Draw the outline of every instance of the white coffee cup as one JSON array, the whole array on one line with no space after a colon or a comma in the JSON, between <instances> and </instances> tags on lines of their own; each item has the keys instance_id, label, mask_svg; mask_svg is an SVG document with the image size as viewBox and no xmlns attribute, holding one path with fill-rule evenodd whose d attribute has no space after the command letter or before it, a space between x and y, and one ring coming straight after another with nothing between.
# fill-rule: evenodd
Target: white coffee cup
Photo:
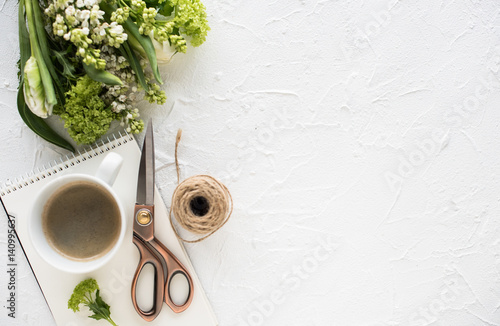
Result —
<instances>
[{"instance_id":1,"label":"white coffee cup","mask_svg":"<svg viewBox=\"0 0 500 326\"><path fill-rule=\"evenodd\" d=\"M28 229L30 237L34 247L40 256L48 263L59 270L72 273L87 273L95 270L101 267L109 261L115 254L118 250L124 238L126 227L126 221L123 207L112 186L121 167L123 159L119 154L113 153L109 153L101 163L95 176L84 174L70 174L57 177L44 186L34 200L31 212L28 222ZM119 235L113 247L105 254L93 260L73 260L56 251L48 242L43 230L42 221L42 215L45 205L49 199L57 190L66 185L76 181L84 181L94 183L99 185L112 196L118 207L120 212L120 219L121 223Z\"/></svg>"}]
</instances>

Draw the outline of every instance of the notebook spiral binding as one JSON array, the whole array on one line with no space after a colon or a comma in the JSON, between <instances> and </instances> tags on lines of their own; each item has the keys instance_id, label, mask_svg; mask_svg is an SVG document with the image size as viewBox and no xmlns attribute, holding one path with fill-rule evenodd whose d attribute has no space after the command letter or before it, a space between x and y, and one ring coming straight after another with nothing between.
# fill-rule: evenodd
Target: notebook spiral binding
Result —
<instances>
[{"instance_id":1,"label":"notebook spiral binding","mask_svg":"<svg viewBox=\"0 0 500 326\"><path fill-rule=\"evenodd\" d=\"M42 164L42 168L38 168L34 171L20 177L14 178L14 180L8 180L0 185L0 196L2 197L35 183L40 180L53 176L75 165L92 158L105 153L121 145L134 140L133 136L124 130L123 132L118 132L109 136L105 140L102 140L87 148L82 151L78 150L76 156L74 152L62 158L48 163L48 167Z\"/></svg>"}]
</instances>

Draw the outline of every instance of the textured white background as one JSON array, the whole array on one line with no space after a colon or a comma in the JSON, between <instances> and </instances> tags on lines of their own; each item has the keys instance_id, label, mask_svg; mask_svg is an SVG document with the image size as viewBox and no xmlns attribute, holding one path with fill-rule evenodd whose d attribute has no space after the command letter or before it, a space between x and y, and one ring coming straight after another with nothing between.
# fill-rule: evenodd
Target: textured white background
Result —
<instances>
[{"instance_id":1,"label":"textured white background","mask_svg":"<svg viewBox=\"0 0 500 326\"><path fill-rule=\"evenodd\" d=\"M224 181L233 194L235 209L232 219L217 235L187 248L221 326L286 325L392 326L397 325L500 325L500 142L499 133L500 109L500 4L494 0L386 1L205 0L212 29L206 43L162 68L168 100L162 108L144 105L144 117L153 117L156 125L158 184L167 203L174 188L173 143L177 127L184 130L180 151L183 177L206 172ZM0 6L0 69L0 181L17 176L66 153L40 140L22 123L15 105L18 51L16 1L3 1ZM51 317L30 271L19 254L17 322L7 319L7 310L0 308L0 325L52 325ZM2 217L0 232L1 267L6 265L6 223ZM0 299L5 305L7 276L0 266Z\"/></svg>"}]
</instances>

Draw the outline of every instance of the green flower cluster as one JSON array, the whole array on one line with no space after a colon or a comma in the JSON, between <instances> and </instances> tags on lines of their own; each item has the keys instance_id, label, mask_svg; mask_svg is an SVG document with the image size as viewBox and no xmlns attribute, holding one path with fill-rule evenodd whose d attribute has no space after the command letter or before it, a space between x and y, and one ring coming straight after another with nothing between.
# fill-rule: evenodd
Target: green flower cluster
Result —
<instances>
[{"instance_id":1,"label":"green flower cluster","mask_svg":"<svg viewBox=\"0 0 500 326\"><path fill-rule=\"evenodd\" d=\"M112 121L118 118L117 114L107 108L104 102L99 96L102 91L101 83L95 81L86 75L80 78L74 86L65 94L66 102L64 107L59 107L53 110L64 120L64 126L72 138L79 144L86 144L93 143L107 132Z\"/></svg>"},{"instance_id":2,"label":"green flower cluster","mask_svg":"<svg viewBox=\"0 0 500 326\"><path fill-rule=\"evenodd\" d=\"M164 104L166 101L166 97L165 93L160 90L160 86L158 84L154 83L148 83L149 89L149 90L145 92L145 99L149 101L151 103Z\"/></svg>"},{"instance_id":3,"label":"green flower cluster","mask_svg":"<svg viewBox=\"0 0 500 326\"><path fill-rule=\"evenodd\" d=\"M98 282L94 279L86 279L78 284L75 288L68 302L68 308L73 310L75 312L80 311L79 305L86 302L91 301L90 295L99 289Z\"/></svg>"},{"instance_id":4,"label":"green flower cluster","mask_svg":"<svg viewBox=\"0 0 500 326\"><path fill-rule=\"evenodd\" d=\"M198 46L205 42L207 34L210 29L208 25L205 7L199 0L171 0L171 5L175 7L175 17L173 21L180 32L185 34L191 37L191 45Z\"/></svg>"},{"instance_id":5,"label":"green flower cluster","mask_svg":"<svg viewBox=\"0 0 500 326\"><path fill-rule=\"evenodd\" d=\"M153 37L158 42L168 42L179 52L185 53L187 49L187 42L183 35L191 37L191 45L196 46L200 45L205 41L207 34L210 29L208 25L206 12L203 4L198 0L159 0L155 1L131 0L118 0L117 4L119 8L112 14L111 19L113 22L122 23L130 16L139 27L139 31L141 34Z\"/></svg>"},{"instance_id":6,"label":"green flower cluster","mask_svg":"<svg viewBox=\"0 0 500 326\"><path fill-rule=\"evenodd\" d=\"M117 22L119 24L123 24L128 18L130 14L130 10L129 7L125 7L123 8L119 8L114 11L111 16L111 21Z\"/></svg>"}]
</instances>

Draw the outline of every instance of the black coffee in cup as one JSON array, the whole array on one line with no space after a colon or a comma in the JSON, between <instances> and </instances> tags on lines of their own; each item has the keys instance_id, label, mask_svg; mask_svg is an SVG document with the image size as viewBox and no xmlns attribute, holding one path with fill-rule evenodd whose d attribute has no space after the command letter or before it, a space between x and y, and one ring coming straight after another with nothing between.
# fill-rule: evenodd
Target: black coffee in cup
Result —
<instances>
[{"instance_id":1,"label":"black coffee in cup","mask_svg":"<svg viewBox=\"0 0 500 326\"><path fill-rule=\"evenodd\" d=\"M42 212L42 223L43 231L48 242L52 248L67 258L74 260L91 260L96 259L104 255L112 248L119 238L121 225L120 209L112 195L101 185L88 181L73 181L56 190L47 201Z\"/></svg>"}]
</instances>

